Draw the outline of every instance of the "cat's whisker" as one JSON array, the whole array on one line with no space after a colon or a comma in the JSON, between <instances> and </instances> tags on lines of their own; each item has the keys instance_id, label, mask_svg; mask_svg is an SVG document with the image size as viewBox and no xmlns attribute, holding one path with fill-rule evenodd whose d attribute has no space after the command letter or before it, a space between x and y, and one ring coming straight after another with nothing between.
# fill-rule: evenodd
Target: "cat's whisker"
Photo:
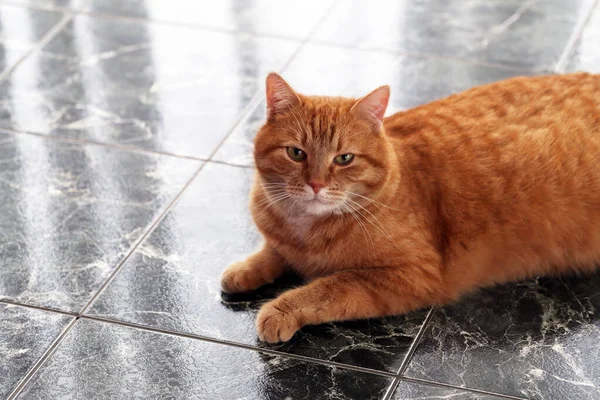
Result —
<instances>
[{"instance_id":1,"label":"cat's whisker","mask_svg":"<svg viewBox=\"0 0 600 400\"><path fill-rule=\"evenodd\" d=\"M292 215L292 211L294 207L298 204L298 199L292 197L292 203L288 209L288 212L287 215L289 219Z\"/></svg>"},{"instance_id":2,"label":"cat's whisker","mask_svg":"<svg viewBox=\"0 0 600 400\"><path fill-rule=\"evenodd\" d=\"M274 198L287 194L287 192L283 190L281 190L276 192L268 194L262 199L254 204L256 206L260 206L270 201Z\"/></svg>"},{"instance_id":3,"label":"cat's whisker","mask_svg":"<svg viewBox=\"0 0 600 400\"><path fill-rule=\"evenodd\" d=\"M373 214L367 209L354 201L350 199L347 199L353 207L355 207L356 212L360 214L366 221L370 223L383 234L391 241L393 241L392 237L385 229L381 223L374 214ZM359 211L364 210L367 213L375 220L376 224L363 214Z\"/></svg>"},{"instance_id":4,"label":"cat's whisker","mask_svg":"<svg viewBox=\"0 0 600 400\"><path fill-rule=\"evenodd\" d=\"M403 211L400 209L396 208L386 205L368 197L361 195L360 194L348 191L345 191L345 193L355 196L359 197L372 203L376 205L390 209L397 211Z\"/></svg>"},{"instance_id":5,"label":"cat's whisker","mask_svg":"<svg viewBox=\"0 0 600 400\"><path fill-rule=\"evenodd\" d=\"M289 185L286 183L282 183L272 182L270 183L262 183L260 184L264 187L285 187Z\"/></svg>"},{"instance_id":6,"label":"cat's whisker","mask_svg":"<svg viewBox=\"0 0 600 400\"><path fill-rule=\"evenodd\" d=\"M285 191L287 187L287 185L284 185L280 186L264 186L263 189L265 192L270 193L276 192L279 191Z\"/></svg>"},{"instance_id":7,"label":"cat's whisker","mask_svg":"<svg viewBox=\"0 0 600 400\"><path fill-rule=\"evenodd\" d=\"M284 198L287 197L287 194L283 193L275 196L271 196L264 199L257 203L256 204L255 206L259 207L264 205L272 203Z\"/></svg>"},{"instance_id":8,"label":"cat's whisker","mask_svg":"<svg viewBox=\"0 0 600 400\"><path fill-rule=\"evenodd\" d=\"M372 237L364 224L358 217L348 203L342 203L342 207L343 206L345 211L353 217L357 222L367 242L370 242L373 248L374 244Z\"/></svg>"},{"instance_id":9,"label":"cat's whisker","mask_svg":"<svg viewBox=\"0 0 600 400\"><path fill-rule=\"evenodd\" d=\"M258 219L267 209L271 207L277 203L288 200L288 199L293 197L287 193L285 193L273 198L269 198L270 202L269 200L266 205L264 205L255 218Z\"/></svg>"}]
</instances>

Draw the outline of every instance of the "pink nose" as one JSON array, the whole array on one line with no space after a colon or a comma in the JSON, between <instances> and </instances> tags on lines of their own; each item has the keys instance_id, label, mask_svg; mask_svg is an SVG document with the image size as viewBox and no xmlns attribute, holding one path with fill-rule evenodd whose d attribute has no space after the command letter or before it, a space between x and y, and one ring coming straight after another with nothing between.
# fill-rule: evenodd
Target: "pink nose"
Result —
<instances>
[{"instance_id":1,"label":"pink nose","mask_svg":"<svg viewBox=\"0 0 600 400\"><path fill-rule=\"evenodd\" d=\"M313 189L313 191L316 195L324 186L324 184L317 182L312 182L312 181L307 184Z\"/></svg>"}]
</instances>

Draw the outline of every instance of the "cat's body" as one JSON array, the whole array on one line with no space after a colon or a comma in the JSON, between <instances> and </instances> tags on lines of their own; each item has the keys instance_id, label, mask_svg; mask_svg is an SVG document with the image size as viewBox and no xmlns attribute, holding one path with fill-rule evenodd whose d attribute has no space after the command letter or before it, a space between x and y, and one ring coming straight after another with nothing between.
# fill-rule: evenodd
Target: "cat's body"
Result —
<instances>
[{"instance_id":1,"label":"cat's body","mask_svg":"<svg viewBox=\"0 0 600 400\"><path fill-rule=\"evenodd\" d=\"M268 81L269 120L258 135L255 152L258 174L251 198L253 216L266 241L265 248L242 263L230 267L223 276L223 288L228 291L248 291L275 279L288 265L312 282L282 295L262 308L257 321L259 335L266 341L288 340L302 325L338 320L373 317L401 313L422 307L447 303L467 292L483 286L540 275L573 271L592 271L600 260L600 75L576 74L560 76L517 78L483 86L382 119L389 92L381 88L360 100L301 96L294 93L278 76ZM340 166L327 160L350 149L352 162ZM308 185L314 188L315 196L329 188L322 203L301 192ZM291 159L284 160L278 149L292 146ZM301 145L304 159L293 152Z\"/></svg>"}]
</instances>

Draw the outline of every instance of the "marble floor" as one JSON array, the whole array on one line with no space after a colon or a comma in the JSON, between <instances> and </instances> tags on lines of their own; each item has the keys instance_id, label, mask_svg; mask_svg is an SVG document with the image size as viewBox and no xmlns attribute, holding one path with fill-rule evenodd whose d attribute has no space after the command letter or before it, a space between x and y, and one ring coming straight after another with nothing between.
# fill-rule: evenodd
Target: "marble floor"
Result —
<instances>
[{"instance_id":1,"label":"marble floor","mask_svg":"<svg viewBox=\"0 0 600 400\"><path fill-rule=\"evenodd\" d=\"M503 399L600 399L600 276L535 280L484 290L451 306L390 318L307 327L286 344L268 345L258 342L253 323L260 302L295 282L292 276L249 296L223 296L219 290L219 276L224 267L254 249L259 239L247 210L247 195L252 176L252 137L264 118L263 80L268 71L278 71L301 92L358 96L384 83L392 86L391 112L421 104L479 84L514 76L585 70L600 73L600 3L595 0L253 0L0 0L0 398L37 399Z\"/></svg>"}]
</instances>

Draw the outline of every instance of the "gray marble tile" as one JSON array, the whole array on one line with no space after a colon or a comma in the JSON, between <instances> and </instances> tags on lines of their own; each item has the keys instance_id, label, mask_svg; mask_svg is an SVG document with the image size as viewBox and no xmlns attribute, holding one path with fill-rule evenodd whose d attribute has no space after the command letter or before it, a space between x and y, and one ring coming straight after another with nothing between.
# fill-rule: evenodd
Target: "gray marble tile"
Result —
<instances>
[{"instance_id":1,"label":"gray marble tile","mask_svg":"<svg viewBox=\"0 0 600 400\"><path fill-rule=\"evenodd\" d=\"M567 71L585 71L597 73L600 73L600 4L597 5L588 22L578 42L577 43L570 61L567 67Z\"/></svg>"},{"instance_id":2,"label":"gray marble tile","mask_svg":"<svg viewBox=\"0 0 600 400\"><path fill-rule=\"evenodd\" d=\"M311 0L299 2L274 0L256 0L250 1L228 0L217 1L205 0L173 0L169 1L159 0L93 0L86 9L92 12L113 14L123 16L175 23L196 25L228 30L282 36L301 39L305 38L330 7L332 0Z\"/></svg>"},{"instance_id":3,"label":"gray marble tile","mask_svg":"<svg viewBox=\"0 0 600 400\"><path fill-rule=\"evenodd\" d=\"M420 383L401 381L391 397L392 400L501 400L503 397L492 395L465 391L457 388L450 388Z\"/></svg>"},{"instance_id":4,"label":"gray marble tile","mask_svg":"<svg viewBox=\"0 0 600 400\"><path fill-rule=\"evenodd\" d=\"M406 372L409 376L532 399L600 399L600 346L600 274L591 277L546 279L515 284L484 290L436 313Z\"/></svg>"},{"instance_id":5,"label":"gray marble tile","mask_svg":"<svg viewBox=\"0 0 600 400\"><path fill-rule=\"evenodd\" d=\"M114 319L253 345L266 346L259 342L255 331L254 320L257 308L267 298L272 297L284 287L298 283L291 278L251 295L221 297L219 276L227 265L246 256L256 248L260 240L249 214L247 196L252 179L252 170L213 164L208 164L178 203L126 264L115 279L89 310L89 314ZM396 372L423 320L426 312L418 312L406 316L376 320L323 325L305 328L288 343L267 346L276 350L371 368Z\"/></svg>"},{"instance_id":6,"label":"gray marble tile","mask_svg":"<svg viewBox=\"0 0 600 400\"><path fill-rule=\"evenodd\" d=\"M359 97L366 94L380 85L389 84L392 90L388 115L400 110L410 108L469 88L474 86L526 73L503 68L487 67L437 59L399 56L377 51L368 51L313 44L305 46L282 75L297 91L307 94L336 95ZM252 144L255 133L263 122L265 105L261 103L235 130L215 155L217 160L243 165L252 165Z\"/></svg>"},{"instance_id":7,"label":"gray marble tile","mask_svg":"<svg viewBox=\"0 0 600 400\"><path fill-rule=\"evenodd\" d=\"M374 49L383 49L400 52L433 54L537 69L552 68L559 59L570 37L588 13L593 0L507 0L501 1L475 0L466 2L462 0L392 0L372 2L368 0L339 1L315 36L317 40Z\"/></svg>"},{"instance_id":8,"label":"gray marble tile","mask_svg":"<svg viewBox=\"0 0 600 400\"><path fill-rule=\"evenodd\" d=\"M0 0L3 2L35 8L50 9L59 9L80 10L90 2L95 0Z\"/></svg>"},{"instance_id":9,"label":"gray marble tile","mask_svg":"<svg viewBox=\"0 0 600 400\"><path fill-rule=\"evenodd\" d=\"M62 14L55 12L31 9L0 3L0 74L6 69L11 67L29 51L53 26L61 20Z\"/></svg>"},{"instance_id":10,"label":"gray marble tile","mask_svg":"<svg viewBox=\"0 0 600 400\"><path fill-rule=\"evenodd\" d=\"M27 135L10 135L0 133L0 297L31 304L77 312L90 298L163 208L182 188L199 166L201 162L127 152L95 146L79 146Z\"/></svg>"},{"instance_id":11,"label":"gray marble tile","mask_svg":"<svg viewBox=\"0 0 600 400\"><path fill-rule=\"evenodd\" d=\"M51 312L44 312L7 304L0 303L0 398L5 398L15 389L18 384L58 336L72 318Z\"/></svg>"},{"instance_id":12,"label":"gray marble tile","mask_svg":"<svg viewBox=\"0 0 600 400\"><path fill-rule=\"evenodd\" d=\"M247 114L221 146L213 157L214 160L241 166L250 167L254 166L253 152L254 146L254 138L257 132L265 122L266 110L266 104L264 99L252 110Z\"/></svg>"},{"instance_id":13,"label":"gray marble tile","mask_svg":"<svg viewBox=\"0 0 600 400\"><path fill-rule=\"evenodd\" d=\"M33 54L0 87L0 127L128 145L204 158L208 157L239 118L252 97L260 90L264 77L269 71L279 69L297 47L299 43L290 41L117 19L92 18L79 15L40 52Z\"/></svg>"},{"instance_id":14,"label":"gray marble tile","mask_svg":"<svg viewBox=\"0 0 600 400\"><path fill-rule=\"evenodd\" d=\"M20 395L20 399L56 399L60 398L79 399L205 399L209 400L270 399L380 399L391 382L389 378L301 362L248 350L108 324L80 320L51 357Z\"/></svg>"}]
</instances>

